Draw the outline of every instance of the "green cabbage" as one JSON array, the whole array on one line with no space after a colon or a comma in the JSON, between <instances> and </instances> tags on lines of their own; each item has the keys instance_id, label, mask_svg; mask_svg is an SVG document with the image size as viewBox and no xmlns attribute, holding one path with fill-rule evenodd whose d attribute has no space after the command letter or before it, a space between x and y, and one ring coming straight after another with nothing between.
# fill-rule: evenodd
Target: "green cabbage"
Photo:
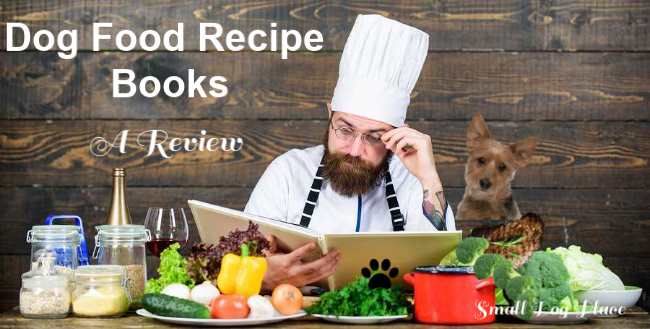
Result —
<instances>
[{"instance_id":1,"label":"green cabbage","mask_svg":"<svg viewBox=\"0 0 650 329\"><path fill-rule=\"evenodd\" d=\"M582 252L580 246L571 245L568 249L563 247L559 247L552 250L546 249L560 256L569 272L571 289L574 293L579 292L593 290L624 290L624 284L618 276L606 267L604 266L602 256L598 254L593 254Z\"/></svg>"}]
</instances>

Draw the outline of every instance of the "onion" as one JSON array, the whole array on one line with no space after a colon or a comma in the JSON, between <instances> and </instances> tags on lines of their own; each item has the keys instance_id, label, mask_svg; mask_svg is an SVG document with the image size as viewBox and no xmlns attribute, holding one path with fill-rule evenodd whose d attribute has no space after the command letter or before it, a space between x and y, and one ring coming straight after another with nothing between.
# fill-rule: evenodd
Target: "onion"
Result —
<instances>
[{"instance_id":1,"label":"onion","mask_svg":"<svg viewBox=\"0 0 650 329\"><path fill-rule=\"evenodd\" d=\"M297 313L302 307L303 300L303 296L300 290L296 287L292 285L288 284L279 284L273 291L271 300L272 304L279 313L283 315L291 315Z\"/></svg>"}]
</instances>

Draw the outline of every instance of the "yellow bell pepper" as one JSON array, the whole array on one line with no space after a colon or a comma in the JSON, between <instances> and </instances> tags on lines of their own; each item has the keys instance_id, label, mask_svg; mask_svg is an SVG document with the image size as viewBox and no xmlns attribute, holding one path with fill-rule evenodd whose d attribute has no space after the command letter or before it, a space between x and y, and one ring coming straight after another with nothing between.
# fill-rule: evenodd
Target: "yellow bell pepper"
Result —
<instances>
[{"instance_id":1,"label":"yellow bell pepper","mask_svg":"<svg viewBox=\"0 0 650 329\"><path fill-rule=\"evenodd\" d=\"M266 259L263 257L255 257L249 256L249 249L247 244L241 244L241 257L231 253L225 255L222 260L220 271L217 278L217 286L220 292L224 294L238 294L247 297L259 294L267 267Z\"/></svg>"}]
</instances>

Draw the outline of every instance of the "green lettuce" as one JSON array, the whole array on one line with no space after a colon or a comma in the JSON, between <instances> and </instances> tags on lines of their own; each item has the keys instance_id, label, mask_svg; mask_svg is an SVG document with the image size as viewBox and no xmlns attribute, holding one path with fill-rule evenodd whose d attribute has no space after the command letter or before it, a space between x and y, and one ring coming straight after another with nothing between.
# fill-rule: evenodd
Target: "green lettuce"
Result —
<instances>
[{"instance_id":1,"label":"green lettuce","mask_svg":"<svg viewBox=\"0 0 650 329\"><path fill-rule=\"evenodd\" d=\"M603 259L601 255L582 252L580 246L571 245L569 248L559 247L552 250L550 248L546 250L559 255L562 259L570 275L570 284L571 288L574 293L592 290L624 290L624 285L620 278L603 264Z\"/></svg>"},{"instance_id":2,"label":"green lettuce","mask_svg":"<svg viewBox=\"0 0 650 329\"><path fill-rule=\"evenodd\" d=\"M180 244L174 243L165 249L160 256L160 264L158 268L159 278L148 280L145 287L145 293L159 293L168 285L174 283L180 283L192 288L195 284L194 280L191 279L186 268L186 261L178 251Z\"/></svg>"}]
</instances>

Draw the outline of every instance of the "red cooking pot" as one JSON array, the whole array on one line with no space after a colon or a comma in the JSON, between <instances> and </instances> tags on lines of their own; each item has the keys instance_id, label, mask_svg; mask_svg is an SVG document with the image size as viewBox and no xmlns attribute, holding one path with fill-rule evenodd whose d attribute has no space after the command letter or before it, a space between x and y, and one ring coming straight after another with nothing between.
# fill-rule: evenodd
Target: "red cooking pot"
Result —
<instances>
[{"instance_id":1,"label":"red cooking pot","mask_svg":"<svg viewBox=\"0 0 650 329\"><path fill-rule=\"evenodd\" d=\"M436 324L482 324L495 322L495 286L492 278L480 280L475 276L472 267L455 267L431 266L429 267L419 267L413 272L404 275L404 280L414 287L414 312L415 318L418 322Z\"/></svg>"}]
</instances>

